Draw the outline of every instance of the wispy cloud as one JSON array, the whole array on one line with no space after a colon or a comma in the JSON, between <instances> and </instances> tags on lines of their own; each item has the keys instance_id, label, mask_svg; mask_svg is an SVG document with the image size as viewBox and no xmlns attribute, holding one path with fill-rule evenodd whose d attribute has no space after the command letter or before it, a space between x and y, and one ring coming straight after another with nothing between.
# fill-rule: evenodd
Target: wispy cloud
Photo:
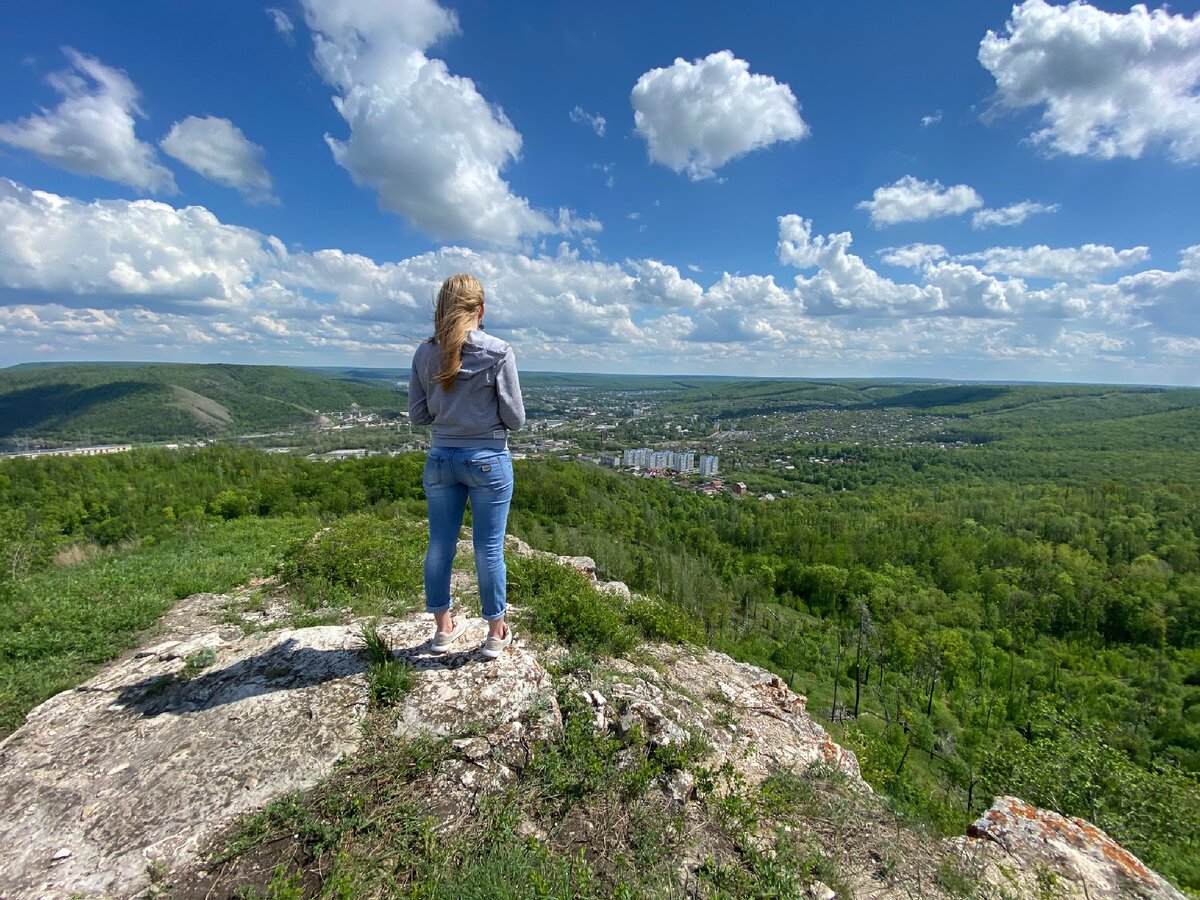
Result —
<instances>
[{"instance_id":1,"label":"wispy cloud","mask_svg":"<svg viewBox=\"0 0 1200 900\"><path fill-rule=\"evenodd\" d=\"M591 127L597 136L604 136L606 125L606 119L598 113L595 114L586 112L581 105L576 105L569 113L569 117L572 122L584 124L585 123Z\"/></svg>"}]
</instances>

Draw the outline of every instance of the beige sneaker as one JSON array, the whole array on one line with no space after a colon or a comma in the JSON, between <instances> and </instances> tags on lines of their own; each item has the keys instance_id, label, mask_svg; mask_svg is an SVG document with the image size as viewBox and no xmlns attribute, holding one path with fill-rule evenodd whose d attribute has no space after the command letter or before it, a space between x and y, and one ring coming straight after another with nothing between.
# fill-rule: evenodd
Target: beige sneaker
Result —
<instances>
[{"instance_id":1,"label":"beige sneaker","mask_svg":"<svg viewBox=\"0 0 1200 900\"><path fill-rule=\"evenodd\" d=\"M513 633L511 627L506 624L506 629L503 637L498 637L490 636L486 639L481 648L481 653L485 658L492 659L498 658L503 652L507 648L512 644L513 638Z\"/></svg>"},{"instance_id":2,"label":"beige sneaker","mask_svg":"<svg viewBox=\"0 0 1200 900\"><path fill-rule=\"evenodd\" d=\"M466 629L466 621L460 618L452 632L447 632L435 631L431 643L431 651L434 653L444 653L448 651L453 643L461 637Z\"/></svg>"}]
</instances>

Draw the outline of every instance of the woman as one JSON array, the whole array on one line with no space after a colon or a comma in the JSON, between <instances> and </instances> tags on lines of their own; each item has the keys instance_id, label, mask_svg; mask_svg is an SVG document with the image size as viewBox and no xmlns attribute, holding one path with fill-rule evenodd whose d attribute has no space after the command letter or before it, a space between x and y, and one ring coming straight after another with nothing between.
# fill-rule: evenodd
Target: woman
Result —
<instances>
[{"instance_id":1,"label":"woman","mask_svg":"<svg viewBox=\"0 0 1200 900\"><path fill-rule=\"evenodd\" d=\"M483 618L488 622L488 635L482 647L483 656L495 659L512 643L512 632L506 622L506 569L503 554L504 537L513 488L512 463L507 447L507 432L523 427L525 414L512 347L483 332L484 289L474 276L457 273L444 281L437 298L433 337L419 345L413 358L409 389L409 413L412 424L431 425L432 443L423 476L429 515L429 546L424 565L426 604L436 623L431 649L445 653L465 631L465 621L454 619L449 585L467 498L472 507L474 547Z\"/></svg>"}]
</instances>

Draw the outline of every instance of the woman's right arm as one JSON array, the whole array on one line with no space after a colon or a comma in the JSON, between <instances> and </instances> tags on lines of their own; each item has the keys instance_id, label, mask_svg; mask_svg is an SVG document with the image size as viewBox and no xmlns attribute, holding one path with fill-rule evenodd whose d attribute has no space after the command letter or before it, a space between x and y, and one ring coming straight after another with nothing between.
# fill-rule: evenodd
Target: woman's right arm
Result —
<instances>
[{"instance_id":1,"label":"woman's right arm","mask_svg":"<svg viewBox=\"0 0 1200 900\"><path fill-rule=\"evenodd\" d=\"M525 423L526 417L514 354L511 347L509 347L499 370L496 383L499 412L501 420L510 431L520 429Z\"/></svg>"}]
</instances>

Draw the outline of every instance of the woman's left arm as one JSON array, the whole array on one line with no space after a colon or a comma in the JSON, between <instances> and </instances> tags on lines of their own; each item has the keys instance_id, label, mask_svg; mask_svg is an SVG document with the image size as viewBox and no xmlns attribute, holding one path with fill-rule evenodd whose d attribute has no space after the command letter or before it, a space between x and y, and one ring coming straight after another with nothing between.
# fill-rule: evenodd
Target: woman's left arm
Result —
<instances>
[{"instance_id":1,"label":"woman's left arm","mask_svg":"<svg viewBox=\"0 0 1200 900\"><path fill-rule=\"evenodd\" d=\"M408 391L408 408L411 425L428 425L433 423L433 417L428 408L426 388L421 380L417 364L417 354L414 354L410 375Z\"/></svg>"}]
</instances>

